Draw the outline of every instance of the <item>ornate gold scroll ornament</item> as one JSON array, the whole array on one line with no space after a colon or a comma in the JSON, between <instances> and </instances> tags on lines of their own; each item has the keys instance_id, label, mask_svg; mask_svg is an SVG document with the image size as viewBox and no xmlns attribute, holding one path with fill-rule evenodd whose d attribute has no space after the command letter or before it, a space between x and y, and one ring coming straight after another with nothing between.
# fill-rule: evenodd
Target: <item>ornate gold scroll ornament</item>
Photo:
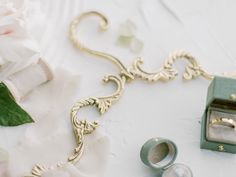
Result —
<instances>
[{"instance_id":1,"label":"ornate gold scroll ornament","mask_svg":"<svg viewBox=\"0 0 236 177\"><path fill-rule=\"evenodd\" d=\"M102 52L90 49L84 45L78 40L77 33L77 28L81 21L85 18L90 16L94 16L100 18L100 28L105 31L108 27L108 19L102 14L98 12L94 11L82 13L80 16L73 20L70 26L70 38L75 47L76 47L81 51L92 55L98 57L105 59L114 63L117 67L119 69L119 73L116 75L111 75L105 76L104 83L113 82L117 85L117 89L115 93L111 95L102 97L93 97L81 100L75 103L71 110L71 120L75 136L77 142L77 146L74 150L73 156L72 154L65 163L58 164L53 167L47 167L40 165L36 165L31 172L31 175L24 177L41 177L43 173L51 169L64 167L67 164L73 164L77 163L80 159L83 153L84 149L84 141L85 135L90 134L95 131L98 126L98 121L91 122L87 120L80 119L78 116L78 113L81 108L89 106L95 106L102 115L112 106L112 104L119 100L124 90L124 87L127 81L132 81L136 79L136 78L140 78L149 82L165 81L169 81L174 79L178 76L178 71L174 68L174 64L177 60L182 59L186 60L188 64L185 68L185 71L183 75L183 79L187 80L191 80L198 77L202 77L206 79L211 80L214 78L214 74L209 73L204 69L200 66L196 58L189 53L184 51L179 51L171 53L166 59L164 65L156 72L148 72L142 69L143 59L138 57L134 62L131 67L126 67L121 61L121 60L112 55ZM231 74L226 75L230 77L234 77L236 76L235 72Z\"/></svg>"}]
</instances>

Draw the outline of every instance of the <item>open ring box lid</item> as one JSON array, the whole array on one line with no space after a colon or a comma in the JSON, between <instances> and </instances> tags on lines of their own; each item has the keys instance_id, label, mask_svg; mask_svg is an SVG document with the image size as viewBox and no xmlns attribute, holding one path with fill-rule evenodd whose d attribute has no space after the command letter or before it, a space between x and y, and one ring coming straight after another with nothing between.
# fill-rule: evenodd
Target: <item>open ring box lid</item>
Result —
<instances>
[{"instance_id":1,"label":"open ring box lid","mask_svg":"<svg viewBox=\"0 0 236 177\"><path fill-rule=\"evenodd\" d=\"M206 109L202 118L201 143L201 148L206 149L223 152L236 153L236 94L236 79L229 78L216 76L213 80L208 89Z\"/></svg>"},{"instance_id":2,"label":"open ring box lid","mask_svg":"<svg viewBox=\"0 0 236 177\"><path fill-rule=\"evenodd\" d=\"M142 148L140 154L141 159L144 164L154 169L161 174L169 167L173 164L176 158L178 151L176 145L171 141L167 139L159 138L152 138L145 143Z\"/></svg>"}]
</instances>

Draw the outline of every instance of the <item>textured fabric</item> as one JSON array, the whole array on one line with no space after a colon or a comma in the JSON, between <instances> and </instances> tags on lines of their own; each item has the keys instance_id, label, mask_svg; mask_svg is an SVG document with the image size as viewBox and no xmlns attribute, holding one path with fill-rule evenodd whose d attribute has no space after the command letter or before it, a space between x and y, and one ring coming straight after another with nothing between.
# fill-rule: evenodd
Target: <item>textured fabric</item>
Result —
<instances>
[{"instance_id":1,"label":"textured fabric","mask_svg":"<svg viewBox=\"0 0 236 177\"><path fill-rule=\"evenodd\" d=\"M26 21L25 12L26 14L27 4L25 0L13 1L15 0L1 0L0 3L0 45L1 43L0 52L0 80L4 79L11 74L22 69L23 68L33 62L39 58L39 50L37 45L35 41L33 41L29 33Z\"/></svg>"},{"instance_id":2,"label":"textured fabric","mask_svg":"<svg viewBox=\"0 0 236 177\"><path fill-rule=\"evenodd\" d=\"M75 95L78 91L79 78L59 68L55 73L55 78L50 82L42 86L35 90L29 95L25 99L22 103L23 107L30 113L35 120L35 123L19 127L16 129L0 129L0 139L8 137L8 141L0 144L0 146L9 151L10 160L9 161L9 177L15 177L25 175L29 175L32 167L36 164L41 164L50 166L55 165L59 162L65 162L68 157L73 154L73 150L76 146L76 143L71 124L70 117L70 110L73 103L77 100ZM85 177L101 176L104 170L109 153L109 139L98 130L90 136L86 136L85 148L85 152L81 160L76 166L70 165L65 168L52 170L44 174L44 176L57 177L61 176L78 177Z\"/></svg>"}]
</instances>

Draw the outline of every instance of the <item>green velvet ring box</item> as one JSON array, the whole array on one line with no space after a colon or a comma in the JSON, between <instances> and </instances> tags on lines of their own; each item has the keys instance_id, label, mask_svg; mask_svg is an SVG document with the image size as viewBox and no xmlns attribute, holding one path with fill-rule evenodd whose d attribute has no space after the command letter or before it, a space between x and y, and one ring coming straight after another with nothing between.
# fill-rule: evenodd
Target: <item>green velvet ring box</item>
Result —
<instances>
[{"instance_id":1,"label":"green velvet ring box","mask_svg":"<svg viewBox=\"0 0 236 177\"><path fill-rule=\"evenodd\" d=\"M216 76L210 85L208 91L206 109L202 118L201 143L201 148L206 149L223 152L236 153L236 79L221 77Z\"/></svg>"}]
</instances>

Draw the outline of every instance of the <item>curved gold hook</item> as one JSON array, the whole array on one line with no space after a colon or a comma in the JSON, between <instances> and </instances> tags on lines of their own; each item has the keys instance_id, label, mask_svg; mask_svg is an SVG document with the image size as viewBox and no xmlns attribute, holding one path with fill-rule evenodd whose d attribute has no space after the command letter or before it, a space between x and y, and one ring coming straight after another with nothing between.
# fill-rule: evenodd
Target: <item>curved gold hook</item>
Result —
<instances>
[{"instance_id":1,"label":"curved gold hook","mask_svg":"<svg viewBox=\"0 0 236 177\"><path fill-rule=\"evenodd\" d=\"M70 29L70 38L72 42L73 42L75 46L81 50L85 51L89 53L92 51L92 50L83 45L81 42L79 42L76 32L77 27L82 20L84 18L90 16L95 16L99 17L101 21L100 23L100 27L102 30L106 30L108 28L109 22L108 24L108 19L102 14L98 12L94 11L89 11L91 12L87 12L82 14L71 22Z\"/></svg>"},{"instance_id":2,"label":"curved gold hook","mask_svg":"<svg viewBox=\"0 0 236 177\"><path fill-rule=\"evenodd\" d=\"M128 79L134 79L134 77L127 69L122 62L118 58L106 53L90 49L80 42L77 36L76 31L78 26L83 19L89 16L95 16L99 17L101 21L100 23L100 27L102 30L106 30L108 27L108 19L102 14L96 11L90 11L84 13L72 21L70 25L70 38L74 45L80 50L92 55L106 59L114 63L120 70L120 74L124 76Z\"/></svg>"}]
</instances>

